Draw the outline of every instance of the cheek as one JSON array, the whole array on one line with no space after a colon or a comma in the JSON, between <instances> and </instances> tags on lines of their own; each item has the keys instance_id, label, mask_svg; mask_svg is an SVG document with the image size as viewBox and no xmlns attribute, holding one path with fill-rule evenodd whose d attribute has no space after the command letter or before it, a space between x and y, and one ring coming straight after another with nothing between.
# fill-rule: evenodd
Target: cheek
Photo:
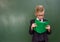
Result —
<instances>
[{"instance_id":1,"label":"cheek","mask_svg":"<svg viewBox=\"0 0 60 42\"><path fill-rule=\"evenodd\" d=\"M40 15L44 15L44 13L40 13Z\"/></svg>"}]
</instances>

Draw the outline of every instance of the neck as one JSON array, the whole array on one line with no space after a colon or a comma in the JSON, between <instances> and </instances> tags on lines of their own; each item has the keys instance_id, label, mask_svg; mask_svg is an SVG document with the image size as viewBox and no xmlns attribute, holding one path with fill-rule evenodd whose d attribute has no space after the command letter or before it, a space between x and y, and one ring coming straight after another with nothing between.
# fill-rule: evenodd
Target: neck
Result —
<instances>
[{"instance_id":1,"label":"neck","mask_svg":"<svg viewBox=\"0 0 60 42\"><path fill-rule=\"evenodd\" d=\"M43 18L38 19L41 20L43 20Z\"/></svg>"}]
</instances>

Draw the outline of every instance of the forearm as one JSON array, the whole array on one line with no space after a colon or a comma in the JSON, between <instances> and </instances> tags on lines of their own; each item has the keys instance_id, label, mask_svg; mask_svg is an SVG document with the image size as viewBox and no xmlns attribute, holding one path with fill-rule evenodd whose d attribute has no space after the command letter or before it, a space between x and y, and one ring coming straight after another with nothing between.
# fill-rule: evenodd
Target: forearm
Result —
<instances>
[{"instance_id":1,"label":"forearm","mask_svg":"<svg viewBox=\"0 0 60 42\"><path fill-rule=\"evenodd\" d=\"M47 29L49 33L50 31L51 33L51 29Z\"/></svg>"},{"instance_id":2,"label":"forearm","mask_svg":"<svg viewBox=\"0 0 60 42\"><path fill-rule=\"evenodd\" d=\"M33 29L30 25L29 29L29 33L32 34L34 33Z\"/></svg>"}]
</instances>

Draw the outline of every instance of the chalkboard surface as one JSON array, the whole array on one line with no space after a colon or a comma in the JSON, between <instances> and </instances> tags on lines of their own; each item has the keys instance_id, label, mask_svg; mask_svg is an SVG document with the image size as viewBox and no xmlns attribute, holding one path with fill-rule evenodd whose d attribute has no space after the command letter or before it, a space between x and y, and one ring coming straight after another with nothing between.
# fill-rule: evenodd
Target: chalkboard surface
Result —
<instances>
[{"instance_id":1,"label":"chalkboard surface","mask_svg":"<svg viewBox=\"0 0 60 42\"><path fill-rule=\"evenodd\" d=\"M49 37L49 42L56 42L60 41L59 37L60 39L60 32L59 34L60 30L60 7L59 3L60 5L60 0L0 0L0 42L31 42L32 37L31 39L32 36L28 34L30 33L28 32L29 30L29 24L31 19L35 18L34 13L35 6L40 4L43 5L44 5L45 9L45 16L50 22L50 23L52 30L52 34L47 36Z\"/></svg>"}]
</instances>

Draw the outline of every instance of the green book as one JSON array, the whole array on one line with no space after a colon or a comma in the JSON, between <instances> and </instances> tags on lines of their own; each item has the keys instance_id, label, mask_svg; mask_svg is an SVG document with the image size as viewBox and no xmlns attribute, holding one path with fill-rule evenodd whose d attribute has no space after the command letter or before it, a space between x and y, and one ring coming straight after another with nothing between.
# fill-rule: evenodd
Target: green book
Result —
<instances>
[{"instance_id":1,"label":"green book","mask_svg":"<svg viewBox=\"0 0 60 42\"><path fill-rule=\"evenodd\" d=\"M35 22L37 26L34 28L34 32L35 31L39 33L43 33L46 32L46 26L48 25L48 21L41 22L40 20L35 19Z\"/></svg>"}]
</instances>

